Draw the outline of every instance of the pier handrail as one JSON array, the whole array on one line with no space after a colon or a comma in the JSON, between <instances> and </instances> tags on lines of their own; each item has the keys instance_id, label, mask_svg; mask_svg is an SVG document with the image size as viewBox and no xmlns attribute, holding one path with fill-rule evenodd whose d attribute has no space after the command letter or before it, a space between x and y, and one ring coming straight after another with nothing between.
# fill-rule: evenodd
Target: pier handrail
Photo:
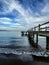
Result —
<instances>
[{"instance_id":1,"label":"pier handrail","mask_svg":"<svg viewBox=\"0 0 49 65\"><path fill-rule=\"evenodd\" d=\"M49 21L42 24L39 24L40 26L45 25L49 23ZM39 26L34 27L37 28Z\"/></svg>"},{"instance_id":2,"label":"pier handrail","mask_svg":"<svg viewBox=\"0 0 49 65\"><path fill-rule=\"evenodd\" d=\"M36 31L37 28L38 30L39 31L40 31L44 29L45 29L46 32L47 30L49 27L49 26L41 27L42 26L48 24L49 24L49 21L42 24L37 25L39 26L34 26L36 27L29 29L35 31Z\"/></svg>"}]
</instances>

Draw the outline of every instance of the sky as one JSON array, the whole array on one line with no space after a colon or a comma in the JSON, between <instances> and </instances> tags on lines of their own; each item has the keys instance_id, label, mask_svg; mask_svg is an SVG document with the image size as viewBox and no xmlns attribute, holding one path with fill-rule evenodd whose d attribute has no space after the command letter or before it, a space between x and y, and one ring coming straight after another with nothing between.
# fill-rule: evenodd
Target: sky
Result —
<instances>
[{"instance_id":1,"label":"sky","mask_svg":"<svg viewBox=\"0 0 49 65\"><path fill-rule=\"evenodd\" d=\"M22 30L26 30L38 25L39 24L49 21L49 0L0 0L0 29L9 29Z\"/></svg>"}]
</instances>

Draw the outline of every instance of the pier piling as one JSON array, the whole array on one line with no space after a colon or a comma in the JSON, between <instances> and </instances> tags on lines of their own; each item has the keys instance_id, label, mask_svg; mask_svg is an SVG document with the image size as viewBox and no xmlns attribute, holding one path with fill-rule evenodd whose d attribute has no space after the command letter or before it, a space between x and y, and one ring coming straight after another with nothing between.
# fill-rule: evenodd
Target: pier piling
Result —
<instances>
[{"instance_id":1,"label":"pier piling","mask_svg":"<svg viewBox=\"0 0 49 65\"><path fill-rule=\"evenodd\" d=\"M38 48L38 34L36 34L36 48Z\"/></svg>"},{"instance_id":2,"label":"pier piling","mask_svg":"<svg viewBox=\"0 0 49 65\"><path fill-rule=\"evenodd\" d=\"M49 37L46 37L46 48L48 51L49 47Z\"/></svg>"}]
</instances>

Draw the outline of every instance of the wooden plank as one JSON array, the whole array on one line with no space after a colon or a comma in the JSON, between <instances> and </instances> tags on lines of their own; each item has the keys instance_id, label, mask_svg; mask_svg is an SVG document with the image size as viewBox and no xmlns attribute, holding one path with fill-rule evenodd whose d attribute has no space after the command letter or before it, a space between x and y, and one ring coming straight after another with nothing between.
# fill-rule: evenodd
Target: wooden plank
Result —
<instances>
[{"instance_id":1,"label":"wooden plank","mask_svg":"<svg viewBox=\"0 0 49 65\"><path fill-rule=\"evenodd\" d=\"M39 33L38 35L40 36L49 37L49 34L43 34Z\"/></svg>"},{"instance_id":2,"label":"wooden plank","mask_svg":"<svg viewBox=\"0 0 49 65\"><path fill-rule=\"evenodd\" d=\"M37 34L38 33L49 34L49 31L29 31L27 32Z\"/></svg>"},{"instance_id":3,"label":"wooden plank","mask_svg":"<svg viewBox=\"0 0 49 65\"><path fill-rule=\"evenodd\" d=\"M41 25L41 26L49 23L49 21L47 22L46 22L42 24Z\"/></svg>"}]
</instances>

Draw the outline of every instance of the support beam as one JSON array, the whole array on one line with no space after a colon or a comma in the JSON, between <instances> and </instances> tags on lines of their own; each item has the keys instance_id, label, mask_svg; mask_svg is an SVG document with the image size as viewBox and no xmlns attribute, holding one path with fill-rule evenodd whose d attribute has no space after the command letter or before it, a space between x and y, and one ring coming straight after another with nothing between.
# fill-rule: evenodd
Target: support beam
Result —
<instances>
[{"instance_id":1,"label":"support beam","mask_svg":"<svg viewBox=\"0 0 49 65\"><path fill-rule=\"evenodd\" d=\"M49 37L46 37L46 48L48 51L49 47Z\"/></svg>"},{"instance_id":2,"label":"support beam","mask_svg":"<svg viewBox=\"0 0 49 65\"><path fill-rule=\"evenodd\" d=\"M34 40L34 33L32 34L33 38L33 42Z\"/></svg>"},{"instance_id":3,"label":"support beam","mask_svg":"<svg viewBox=\"0 0 49 65\"><path fill-rule=\"evenodd\" d=\"M36 48L38 48L38 34L36 34Z\"/></svg>"},{"instance_id":4,"label":"support beam","mask_svg":"<svg viewBox=\"0 0 49 65\"><path fill-rule=\"evenodd\" d=\"M34 33L32 34L33 33L29 33L28 36L29 41L32 47L35 47L34 40Z\"/></svg>"}]
</instances>

